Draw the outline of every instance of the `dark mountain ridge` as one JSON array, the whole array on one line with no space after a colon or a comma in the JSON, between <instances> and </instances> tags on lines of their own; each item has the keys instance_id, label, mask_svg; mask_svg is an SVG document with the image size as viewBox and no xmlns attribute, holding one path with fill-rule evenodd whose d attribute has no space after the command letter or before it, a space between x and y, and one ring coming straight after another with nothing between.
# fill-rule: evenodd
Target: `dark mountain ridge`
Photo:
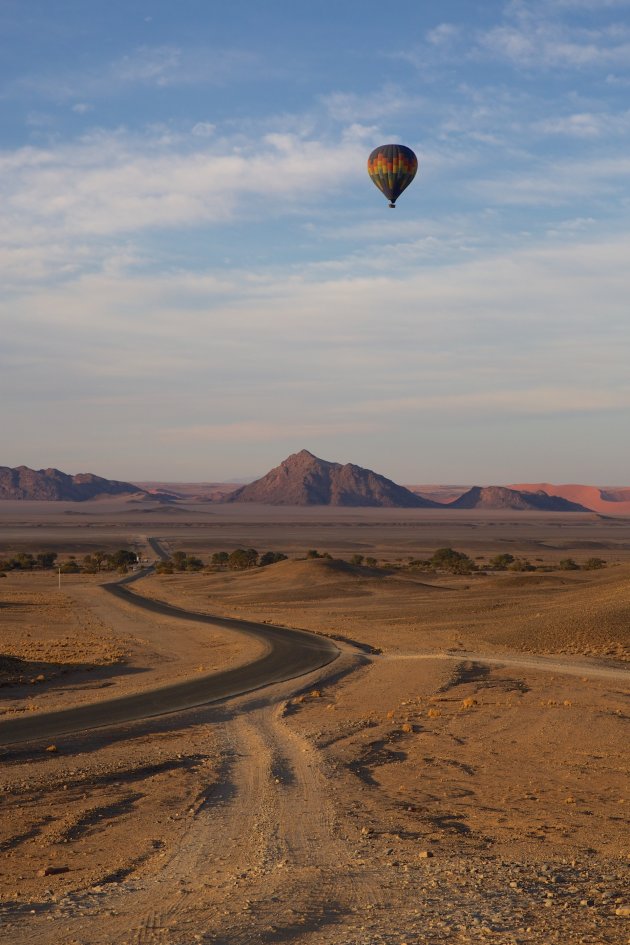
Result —
<instances>
[{"instance_id":1,"label":"dark mountain ridge","mask_svg":"<svg viewBox=\"0 0 630 945\"><path fill-rule=\"evenodd\" d=\"M439 504L418 495L371 470L352 464L341 464L320 459L305 449L290 456L263 477L234 491L224 498L224 502L246 502L277 505L306 506L384 507L413 508L438 508Z\"/></svg>"},{"instance_id":2,"label":"dark mountain ridge","mask_svg":"<svg viewBox=\"0 0 630 945\"><path fill-rule=\"evenodd\" d=\"M497 486L480 487L474 486L458 498L443 507L454 509L524 510L574 512L591 511L584 506L555 495L550 495L542 491L528 492Z\"/></svg>"},{"instance_id":3,"label":"dark mountain ridge","mask_svg":"<svg viewBox=\"0 0 630 945\"><path fill-rule=\"evenodd\" d=\"M1 466L0 471L0 500L12 500L84 501L100 496L107 495L112 496L143 493L137 485L126 482L106 479L90 473L83 473L75 475L69 475L54 468L35 470L22 466L14 468Z\"/></svg>"}]
</instances>

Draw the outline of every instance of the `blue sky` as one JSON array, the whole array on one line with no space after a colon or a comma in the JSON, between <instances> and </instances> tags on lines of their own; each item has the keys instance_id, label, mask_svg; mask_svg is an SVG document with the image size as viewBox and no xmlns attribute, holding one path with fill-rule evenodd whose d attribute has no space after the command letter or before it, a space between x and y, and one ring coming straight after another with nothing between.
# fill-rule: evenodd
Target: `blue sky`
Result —
<instances>
[{"instance_id":1,"label":"blue sky","mask_svg":"<svg viewBox=\"0 0 630 945\"><path fill-rule=\"evenodd\" d=\"M590 481L609 485L630 483L630 148L630 0L523 0L477 3L400 1L387 10L372 1L335 3L118 0L5 0L0 9L1 213L0 384L3 403L1 464L47 466L119 477L192 480L255 476L304 446L324 458L360 463L404 482ZM392 211L366 175L365 160L374 146L391 141L406 143L419 154L419 176Z\"/></svg>"}]
</instances>

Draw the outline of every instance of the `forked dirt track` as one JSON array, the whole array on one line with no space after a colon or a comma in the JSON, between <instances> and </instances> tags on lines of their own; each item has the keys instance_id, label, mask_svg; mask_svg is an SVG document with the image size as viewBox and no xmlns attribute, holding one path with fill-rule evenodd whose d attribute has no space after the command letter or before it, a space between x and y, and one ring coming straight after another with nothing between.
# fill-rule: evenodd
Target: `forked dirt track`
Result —
<instances>
[{"instance_id":1,"label":"forked dirt track","mask_svg":"<svg viewBox=\"0 0 630 945\"><path fill-rule=\"evenodd\" d=\"M401 862L392 853L405 839L399 805L391 809L392 827L372 828L365 800L373 789L357 779L353 795L346 794L343 778L312 735L307 738L288 723L287 704L297 690L324 685L332 692L335 678L361 666L368 671L391 660L468 660L521 667L529 671L628 679L628 670L584 661L461 653L378 655L368 657L343 644L333 667L307 672L300 681L271 675L265 690L238 695L216 708L205 704L181 716L182 734L176 748L185 752L186 724L201 726L208 744L197 743L218 761L208 772L195 802L175 814L174 841L154 851L145 866L106 881L64 893L49 890L23 906L10 902L0 904L2 945L189 945L277 945L294 942L303 945L398 945L402 942L478 942L493 934L497 943L613 942L618 928L607 920L596 940L596 916L587 930L591 938L571 938L573 902L587 896L594 881L589 864L555 865L553 910L544 908L539 866L523 863L485 862L484 873L471 866L470 853ZM128 593L125 602L155 605ZM616 889L612 868L606 888ZM305 635L326 647L330 640ZM97 750L84 740L82 751Z\"/></svg>"},{"instance_id":2,"label":"forked dirt track","mask_svg":"<svg viewBox=\"0 0 630 945\"><path fill-rule=\"evenodd\" d=\"M196 809L191 809L177 845L157 872L65 897L54 909L54 928L44 919L51 919L51 904L43 903L28 916L5 916L5 931L0 933L0 941L32 943L52 942L127 943L131 945L167 945L200 941L235 945L289 940L320 931L348 913L372 909L383 902L383 889L376 872L360 868L338 822L321 757L311 744L290 731L282 717L283 705L274 700L269 704L245 700L238 713L215 728L224 761L220 781Z\"/></svg>"}]
</instances>

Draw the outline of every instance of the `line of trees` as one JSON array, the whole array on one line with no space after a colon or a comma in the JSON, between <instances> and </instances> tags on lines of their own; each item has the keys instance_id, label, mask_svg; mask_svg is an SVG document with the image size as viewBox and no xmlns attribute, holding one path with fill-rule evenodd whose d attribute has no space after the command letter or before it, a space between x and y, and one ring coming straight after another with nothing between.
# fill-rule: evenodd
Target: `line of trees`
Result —
<instances>
[{"instance_id":1,"label":"line of trees","mask_svg":"<svg viewBox=\"0 0 630 945\"><path fill-rule=\"evenodd\" d=\"M48 570L59 567L62 573L97 573L101 571L125 571L131 566L136 564L138 559L136 553L127 549L120 549L112 553L98 551L85 555L80 561L72 554L60 564L57 552L41 552L34 555L26 552L21 552L9 558L0 560L0 572L13 571L23 571Z\"/></svg>"},{"instance_id":2,"label":"line of trees","mask_svg":"<svg viewBox=\"0 0 630 945\"><path fill-rule=\"evenodd\" d=\"M56 552L41 552L34 555L30 553L21 552L11 557L0 560L0 571L6 571L17 570L21 571L44 570L48 570L54 567L58 556Z\"/></svg>"},{"instance_id":3,"label":"line of trees","mask_svg":"<svg viewBox=\"0 0 630 945\"><path fill-rule=\"evenodd\" d=\"M257 567L263 567L287 559L287 555L280 552L269 551L260 555L255 548L237 548L230 552L224 551L218 551L212 554L209 566L211 570L228 570L241 571ZM156 564L156 572L161 573L171 574L178 572L197 572L203 570L205 566L202 559L182 551L176 551L167 559L160 561Z\"/></svg>"},{"instance_id":4,"label":"line of trees","mask_svg":"<svg viewBox=\"0 0 630 945\"><path fill-rule=\"evenodd\" d=\"M488 562L480 566L467 555L450 548L439 548L429 559L413 559L408 562L408 567L415 570L432 571L444 571L454 574L470 574L481 569L485 571L502 571L521 572L547 571L559 569L564 571L577 570L597 570L606 567L606 561L598 557L589 558L582 564L577 563L573 558L566 558L553 565L545 564L538 565L534 564L524 557L518 557L508 553L501 553L490 558ZM371 559L366 559L367 564Z\"/></svg>"}]
</instances>

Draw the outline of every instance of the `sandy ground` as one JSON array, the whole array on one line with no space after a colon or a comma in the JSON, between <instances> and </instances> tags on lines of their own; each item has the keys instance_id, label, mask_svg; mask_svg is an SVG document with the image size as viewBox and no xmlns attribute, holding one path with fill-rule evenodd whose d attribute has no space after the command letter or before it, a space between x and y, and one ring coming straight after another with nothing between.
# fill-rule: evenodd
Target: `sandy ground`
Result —
<instances>
[{"instance_id":1,"label":"sandy ground","mask_svg":"<svg viewBox=\"0 0 630 945\"><path fill-rule=\"evenodd\" d=\"M626 565L595 572L566 572L518 574L473 575L469 577L437 576L353 567L342 562L322 560L287 561L245 573L219 572L207 575L153 575L138 585L138 593L171 599L192 610L220 613L279 623L334 635L340 634L388 652L465 649L507 653L515 651L630 659L630 568Z\"/></svg>"},{"instance_id":2,"label":"sandy ground","mask_svg":"<svg viewBox=\"0 0 630 945\"><path fill-rule=\"evenodd\" d=\"M26 712L41 712L157 687L200 673L207 673L251 661L264 647L226 630L145 613L102 591L99 584L117 577L98 578L86 575L64 576L62 591L57 590L56 576L49 572L10 572L0 589L0 716Z\"/></svg>"},{"instance_id":3,"label":"sandy ground","mask_svg":"<svg viewBox=\"0 0 630 945\"><path fill-rule=\"evenodd\" d=\"M628 671L622 660L630 614L625 567L523 584L528 575L469 580L408 581L331 568L316 562L286 562L251 574L155 576L137 584L136 590L197 610L252 616L348 637L364 647L345 645L339 661L315 676L190 713L59 740L54 753L41 748L4 752L2 774L0 942L75 945L161 945L279 943L342 945L494 942L503 945L587 943L617 945L630 939L627 833L628 802ZM144 673L127 673L128 661L93 670L136 681L195 664L181 648L181 629L147 626L153 621L78 578L66 591L68 612L42 610L19 618L80 640L86 612L94 620L88 660L96 662L113 643L145 667ZM0 587L0 599L15 593L44 594L11 576ZM45 684L25 685L23 699L45 693ZM48 866L64 871L40 877ZM532 653L548 654L537 664Z\"/></svg>"}]
</instances>

